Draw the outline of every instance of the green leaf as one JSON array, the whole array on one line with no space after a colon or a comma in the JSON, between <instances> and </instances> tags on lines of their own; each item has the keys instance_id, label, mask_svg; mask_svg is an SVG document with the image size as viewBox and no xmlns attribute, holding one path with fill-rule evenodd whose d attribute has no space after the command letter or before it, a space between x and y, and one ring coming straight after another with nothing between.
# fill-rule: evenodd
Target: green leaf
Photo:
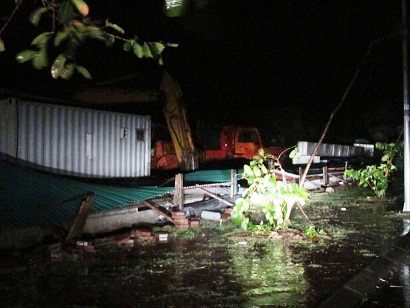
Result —
<instances>
[{"instance_id":1,"label":"green leaf","mask_svg":"<svg viewBox=\"0 0 410 308\"><path fill-rule=\"evenodd\" d=\"M148 44L146 43L144 43L143 46L143 56L148 58L152 58L155 56L152 53L152 52Z\"/></svg>"},{"instance_id":2,"label":"green leaf","mask_svg":"<svg viewBox=\"0 0 410 308\"><path fill-rule=\"evenodd\" d=\"M129 52L133 49L133 46L135 42L135 40L129 40L125 42L123 46L124 51Z\"/></svg>"},{"instance_id":3,"label":"green leaf","mask_svg":"<svg viewBox=\"0 0 410 308\"><path fill-rule=\"evenodd\" d=\"M54 46L58 46L65 40L69 37L69 33L66 31L61 31L57 33L54 39Z\"/></svg>"},{"instance_id":4,"label":"green leaf","mask_svg":"<svg viewBox=\"0 0 410 308\"><path fill-rule=\"evenodd\" d=\"M148 46L152 56L152 58L157 58L159 54L158 51L153 43L146 43Z\"/></svg>"},{"instance_id":5,"label":"green leaf","mask_svg":"<svg viewBox=\"0 0 410 308\"><path fill-rule=\"evenodd\" d=\"M48 41L50 37L53 33L51 32L43 32L35 38L34 39L31 44L39 48L44 48L47 44Z\"/></svg>"},{"instance_id":6,"label":"green leaf","mask_svg":"<svg viewBox=\"0 0 410 308\"><path fill-rule=\"evenodd\" d=\"M34 55L32 63L35 69L42 69L48 66L48 60L47 53L45 48L44 48L40 50Z\"/></svg>"},{"instance_id":7,"label":"green leaf","mask_svg":"<svg viewBox=\"0 0 410 308\"><path fill-rule=\"evenodd\" d=\"M105 42L106 42L106 46L109 47L113 46L113 45L115 42L115 37L111 35L107 35Z\"/></svg>"},{"instance_id":8,"label":"green leaf","mask_svg":"<svg viewBox=\"0 0 410 308\"><path fill-rule=\"evenodd\" d=\"M84 23L78 20L74 20L72 24L76 31L79 32L84 32L86 29L86 25L85 27Z\"/></svg>"},{"instance_id":9,"label":"green leaf","mask_svg":"<svg viewBox=\"0 0 410 308\"><path fill-rule=\"evenodd\" d=\"M381 161L389 161L387 160L391 157L390 156L389 154L387 154L383 155L383 157L381 159Z\"/></svg>"},{"instance_id":10,"label":"green leaf","mask_svg":"<svg viewBox=\"0 0 410 308\"><path fill-rule=\"evenodd\" d=\"M81 33L79 32L78 34L81 39L91 38L101 40L105 39L104 38L104 34L102 30L96 27L92 26L87 26L83 32Z\"/></svg>"},{"instance_id":11,"label":"green leaf","mask_svg":"<svg viewBox=\"0 0 410 308\"><path fill-rule=\"evenodd\" d=\"M125 31L120 27L119 26L108 21L108 20L107 18L105 25L106 23L106 27L108 27L112 28L118 32L122 34L125 34Z\"/></svg>"},{"instance_id":12,"label":"green leaf","mask_svg":"<svg viewBox=\"0 0 410 308\"><path fill-rule=\"evenodd\" d=\"M67 80L71 78L74 73L75 69L75 65L72 63L68 63L60 72L60 77L63 79Z\"/></svg>"},{"instance_id":13,"label":"green leaf","mask_svg":"<svg viewBox=\"0 0 410 308\"><path fill-rule=\"evenodd\" d=\"M32 50L24 50L16 55L16 60L20 63L24 63L32 60L37 52Z\"/></svg>"},{"instance_id":14,"label":"green leaf","mask_svg":"<svg viewBox=\"0 0 410 308\"><path fill-rule=\"evenodd\" d=\"M43 14L49 10L51 8L47 7L40 7L32 12L29 18L30 22L37 27Z\"/></svg>"},{"instance_id":15,"label":"green leaf","mask_svg":"<svg viewBox=\"0 0 410 308\"><path fill-rule=\"evenodd\" d=\"M61 5L57 13L58 19L63 23L67 22L69 20L73 19L74 12L74 8L72 3L69 1L64 1Z\"/></svg>"},{"instance_id":16,"label":"green leaf","mask_svg":"<svg viewBox=\"0 0 410 308\"><path fill-rule=\"evenodd\" d=\"M60 54L54 61L51 67L51 74L54 79L56 79L60 76L61 72L62 68L63 69L67 59L65 55L64 54Z\"/></svg>"},{"instance_id":17,"label":"green leaf","mask_svg":"<svg viewBox=\"0 0 410 308\"><path fill-rule=\"evenodd\" d=\"M253 172L250 166L248 165L244 165L244 173L245 177L247 177L253 175Z\"/></svg>"},{"instance_id":18,"label":"green leaf","mask_svg":"<svg viewBox=\"0 0 410 308\"><path fill-rule=\"evenodd\" d=\"M289 154L289 158L291 158L291 159L297 155L298 155L298 151L297 148L293 149Z\"/></svg>"},{"instance_id":19,"label":"green leaf","mask_svg":"<svg viewBox=\"0 0 410 308\"><path fill-rule=\"evenodd\" d=\"M143 58L144 55L143 48L140 44L136 43L134 43L133 48L133 53L139 58Z\"/></svg>"},{"instance_id":20,"label":"green leaf","mask_svg":"<svg viewBox=\"0 0 410 308\"><path fill-rule=\"evenodd\" d=\"M153 44L155 47L157 51L157 54L161 54L165 48L164 44L158 42L154 42Z\"/></svg>"},{"instance_id":21,"label":"green leaf","mask_svg":"<svg viewBox=\"0 0 410 308\"><path fill-rule=\"evenodd\" d=\"M79 13L83 16L87 16L89 13L89 8L87 4L82 0L72 0L71 2L73 3Z\"/></svg>"},{"instance_id":22,"label":"green leaf","mask_svg":"<svg viewBox=\"0 0 410 308\"><path fill-rule=\"evenodd\" d=\"M4 52L5 51L5 47L4 42L0 37L0 52Z\"/></svg>"},{"instance_id":23,"label":"green leaf","mask_svg":"<svg viewBox=\"0 0 410 308\"><path fill-rule=\"evenodd\" d=\"M87 79L92 79L92 77L88 70L82 66L78 65L77 64L76 69L81 75Z\"/></svg>"},{"instance_id":24,"label":"green leaf","mask_svg":"<svg viewBox=\"0 0 410 308\"><path fill-rule=\"evenodd\" d=\"M234 207L232 211L231 216L232 219L235 224L240 225L242 223L243 219L244 218L242 213L238 207Z\"/></svg>"},{"instance_id":25,"label":"green leaf","mask_svg":"<svg viewBox=\"0 0 410 308\"><path fill-rule=\"evenodd\" d=\"M253 172L255 176L256 177L260 177L262 173L261 174L261 170L257 167L255 167L253 168Z\"/></svg>"}]
</instances>

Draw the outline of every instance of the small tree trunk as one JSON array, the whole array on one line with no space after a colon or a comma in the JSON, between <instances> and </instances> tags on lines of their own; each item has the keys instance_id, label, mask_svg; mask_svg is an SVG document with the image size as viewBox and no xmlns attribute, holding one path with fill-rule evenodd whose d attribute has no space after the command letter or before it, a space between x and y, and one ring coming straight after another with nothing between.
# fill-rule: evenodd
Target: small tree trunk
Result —
<instances>
[{"instance_id":1,"label":"small tree trunk","mask_svg":"<svg viewBox=\"0 0 410 308\"><path fill-rule=\"evenodd\" d=\"M355 73L342 98L341 100L334 110L331 114L322 134L313 151L305 169L301 179L300 179L299 184L302 188L303 186L305 181L310 167L313 161L318 149L322 143L326 135L332 121L334 117L343 104L352 86L364 64L374 44L381 40L375 40L370 44L368 49L360 64Z\"/></svg>"}]
</instances>

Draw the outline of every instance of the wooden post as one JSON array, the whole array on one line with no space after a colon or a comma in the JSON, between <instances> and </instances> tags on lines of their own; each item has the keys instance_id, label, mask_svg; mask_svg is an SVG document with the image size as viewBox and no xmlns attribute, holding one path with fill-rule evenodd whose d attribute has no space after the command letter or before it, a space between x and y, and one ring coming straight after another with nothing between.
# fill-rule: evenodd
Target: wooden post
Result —
<instances>
[{"instance_id":1,"label":"wooden post","mask_svg":"<svg viewBox=\"0 0 410 308\"><path fill-rule=\"evenodd\" d=\"M301 181L303 175L303 171L301 167L300 166L298 170L299 174L299 183L300 185Z\"/></svg>"},{"instance_id":2,"label":"wooden post","mask_svg":"<svg viewBox=\"0 0 410 308\"><path fill-rule=\"evenodd\" d=\"M327 186L329 183L328 172L328 168L329 167L325 166L323 168L323 182L324 186Z\"/></svg>"},{"instance_id":3,"label":"wooden post","mask_svg":"<svg viewBox=\"0 0 410 308\"><path fill-rule=\"evenodd\" d=\"M72 226L71 227L65 241L68 242L76 238L81 237L87 218L94 200L94 193L90 192L89 191L86 198L82 200L80 207L80 208Z\"/></svg>"},{"instance_id":4,"label":"wooden post","mask_svg":"<svg viewBox=\"0 0 410 308\"><path fill-rule=\"evenodd\" d=\"M175 176L175 187L174 198L173 202L176 207L177 205L180 211L181 209L182 211L184 202L183 197L183 174L180 173Z\"/></svg>"},{"instance_id":5,"label":"wooden post","mask_svg":"<svg viewBox=\"0 0 410 308\"><path fill-rule=\"evenodd\" d=\"M237 192L237 174L235 169L231 169L231 183L230 197L233 198L236 196Z\"/></svg>"},{"instance_id":6,"label":"wooden post","mask_svg":"<svg viewBox=\"0 0 410 308\"><path fill-rule=\"evenodd\" d=\"M345 171L348 169L348 161L345 162L345 166L344 170ZM346 176L345 172L343 174L343 178L345 182L347 180L347 176Z\"/></svg>"}]
</instances>

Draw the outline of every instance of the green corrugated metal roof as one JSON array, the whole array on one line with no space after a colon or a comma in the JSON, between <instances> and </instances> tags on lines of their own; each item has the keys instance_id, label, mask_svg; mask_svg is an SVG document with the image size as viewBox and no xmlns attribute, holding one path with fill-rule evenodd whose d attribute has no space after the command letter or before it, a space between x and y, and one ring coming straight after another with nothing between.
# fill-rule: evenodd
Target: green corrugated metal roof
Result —
<instances>
[{"instance_id":1,"label":"green corrugated metal roof","mask_svg":"<svg viewBox=\"0 0 410 308\"><path fill-rule=\"evenodd\" d=\"M197 171L185 174L184 176L184 180L187 181L193 182L216 183L229 183L231 180L231 172L228 168L228 170L205 170ZM241 169L242 170L237 170L237 177L238 179L242 178L243 170Z\"/></svg>"},{"instance_id":2,"label":"green corrugated metal roof","mask_svg":"<svg viewBox=\"0 0 410 308\"><path fill-rule=\"evenodd\" d=\"M126 206L131 203L152 198L174 190L170 187L160 187L146 186L135 188L114 187L80 182L54 175L45 174L31 169L16 166L0 160L0 230L61 223L73 219L83 199L88 192L93 192L95 199L92 208L92 213Z\"/></svg>"}]
</instances>

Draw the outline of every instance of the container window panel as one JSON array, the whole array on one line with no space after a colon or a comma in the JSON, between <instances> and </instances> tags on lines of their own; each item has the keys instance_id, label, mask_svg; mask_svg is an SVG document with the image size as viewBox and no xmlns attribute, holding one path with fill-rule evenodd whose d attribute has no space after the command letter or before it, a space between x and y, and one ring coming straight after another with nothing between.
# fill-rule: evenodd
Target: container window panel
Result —
<instances>
[{"instance_id":1,"label":"container window panel","mask_svg":"<svg viewBox=\"0 0 410 308\"><path fill-rule=\"evenodd\" d=\"M136 139L137 141L141 141L144 142L145 140L145 130L137 129L136 132Z\"/></svg>"}]
</instances>

